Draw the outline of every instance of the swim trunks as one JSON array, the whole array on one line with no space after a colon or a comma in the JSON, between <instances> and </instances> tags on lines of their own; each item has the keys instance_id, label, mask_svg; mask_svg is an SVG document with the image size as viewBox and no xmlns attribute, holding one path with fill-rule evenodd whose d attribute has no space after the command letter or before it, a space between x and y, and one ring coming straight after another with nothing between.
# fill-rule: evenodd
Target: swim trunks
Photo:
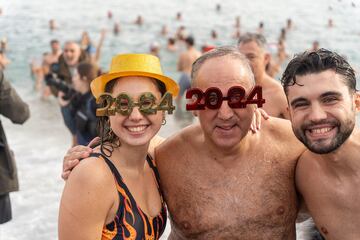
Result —
<instances>
[{"instance_id":1,"label":"swim trunks","mask_svg":"<svg viewBox=\"0 0 360 240\"><path fill-rule=\"evenodd\" d=\"M190 76L188 74L184 73L182 73L180 77L179 83L180 89L179 96L183 96L184 95L185 91L191 87Z\"/></svg>"}]
</instances>

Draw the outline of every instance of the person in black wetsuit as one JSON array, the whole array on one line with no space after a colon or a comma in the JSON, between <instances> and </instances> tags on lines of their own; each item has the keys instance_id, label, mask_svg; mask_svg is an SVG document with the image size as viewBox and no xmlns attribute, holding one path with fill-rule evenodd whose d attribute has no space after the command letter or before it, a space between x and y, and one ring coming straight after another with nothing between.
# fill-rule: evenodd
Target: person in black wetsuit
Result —
<instances>
[{"instance_id":1,"label":"person in black wetsuit","mask_svg":"<svg viewBox=\"0 0 360 240\"><path fill-rule=\"evenodd\" d=\"M96 107L96 103L95 99L92 95L90 89L90 81L97 77L98 73L98 69L96 65L89 63L83 62L85 63L80 63L77 67L72 80L74 89L77 92L71 99L67 101L62 98L63 94L60 92L60 96L59 101L64 110L68 112L72 122L75 127L75 131L76 139L78 144L88 144L94 137L98 136L97 129Z\"/></svg>"}]
</instances>

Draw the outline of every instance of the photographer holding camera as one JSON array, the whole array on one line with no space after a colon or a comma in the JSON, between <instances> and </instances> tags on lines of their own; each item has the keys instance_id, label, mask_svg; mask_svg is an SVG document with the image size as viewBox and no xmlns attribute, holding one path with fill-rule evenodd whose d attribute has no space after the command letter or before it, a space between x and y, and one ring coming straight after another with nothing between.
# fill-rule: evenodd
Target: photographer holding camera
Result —
<instances>
[{"instance_id":1,"label":"photographer holding camera","mask_svg":"<svg viewBox=\"0 0 360 240\"><path fill-rule=\"evenodd\" d=\"M69 116L73 126L74 126L74 135L76 136L77 144L86 145L95 137L99 134L97 134L96 102L90 91L90 82L98 76L98 68L93 64L84 62L79 64L78 65L75 71L72 79L73 85L74 90L70 90L65 92L59 91L58 99L63 111ZM69 95L69 91L71 92Z\"/></svg>"},{"instance_id":2,"label":"photographer holding camera","mask_svg":"<svg viewBox=\"0 0 360 240\"><path fill-rule=\"evenodd\" d=\"M11 220L12 216L11 206L9 194L11 192L18 191L19 188L18 183L17 171L14 156L8 144L3 127L0 120L0 224L5 223ZM0 114L11 120L14 124L23 124L30 116L30 112L28 104L23 101L8 81L4 77L2 70L0 70Z\"/></svg>"},{"instance_id":3,"label":"photographer holding camera","mask_svg":"<svg viewBox=\"0 0 360 240\"><path fill-rule=\"evenodd\" d=\"M65 100L69 100L74 92L71 87L72 83L72 79L79 63L84 62L89 62L89 56L83 51L81 49L79 44L73 41L67 41L64 45L63 53L59 57L58 63L51 66L50 72L45 78L47 85L49 85L54 96L58 97L59 90L65 93ZM61 108L61 112L66 126L72 134L72 143L74 146L77 142L76 137L76 128L75 123L70 115L68 109Z\"/></svg>"}]
</instances>

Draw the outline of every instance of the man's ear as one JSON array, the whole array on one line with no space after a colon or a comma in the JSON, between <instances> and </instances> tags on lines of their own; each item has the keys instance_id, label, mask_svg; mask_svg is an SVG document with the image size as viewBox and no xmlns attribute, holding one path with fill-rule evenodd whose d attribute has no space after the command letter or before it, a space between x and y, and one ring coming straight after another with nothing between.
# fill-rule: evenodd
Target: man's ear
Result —
<instances>
[{"instance_id":1,"label":"man's ear","mask_svg":"<svg viewBox=\"0 0 360 240\"><path fill-rule=\"evenodd\" d=\"M270 63L271 59L271 57L270 53L265 53L264 58L265 66L266 66Z\"/></svg>"},{"instance_id":2,"label":"man's ear","mask_svg":"<svg viewBox=\"0 0 360 240\"><path fill-rule=\"evenodd\" d=\"M290 110L289 105L287 105L286 110L290 121L292 121L292 115Z\"/></svg>"},{"instance_id":3,"label":"man's ear","mask_svg":"<svg viewBox=\"0 0 360 240\"><path fill-rule=\"evenodd\" d=\"M360 94L357 90L353 96L354 103L355 107L355 109L358 113L360 110Z\"/></svg>"}]
</instances>

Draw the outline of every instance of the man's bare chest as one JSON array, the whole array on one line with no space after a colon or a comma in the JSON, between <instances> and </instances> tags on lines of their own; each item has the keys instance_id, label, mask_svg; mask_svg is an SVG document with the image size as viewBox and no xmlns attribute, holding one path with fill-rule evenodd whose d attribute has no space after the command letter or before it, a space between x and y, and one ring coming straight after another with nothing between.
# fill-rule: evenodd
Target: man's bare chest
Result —
<instances>
[{"instance_id":1,"label":"man's bare chest","mask_svg":"<svg viewBox=\"0 0 360 240\"><path fill-rule=\"evenodd\" d=\"M293 225L296 217L296 195L293 180L292 169L287 169L282 166L275 166L271 163L261 163L258 167L254 166L246 166L242 169L221 170L203 168L196 171L192 170L188 170L186 175L175 175L171 182L163 182L163 189L172 221L177 229L186 234L187 238L195 238L204 234L219 233L229 236L242 233L244 236L252 231L258 231L259 228L265 231L276 231L277 227L286 228L286 226ZM272 165L267 167L266 164Z\"/></svg>"}]
</instances>

